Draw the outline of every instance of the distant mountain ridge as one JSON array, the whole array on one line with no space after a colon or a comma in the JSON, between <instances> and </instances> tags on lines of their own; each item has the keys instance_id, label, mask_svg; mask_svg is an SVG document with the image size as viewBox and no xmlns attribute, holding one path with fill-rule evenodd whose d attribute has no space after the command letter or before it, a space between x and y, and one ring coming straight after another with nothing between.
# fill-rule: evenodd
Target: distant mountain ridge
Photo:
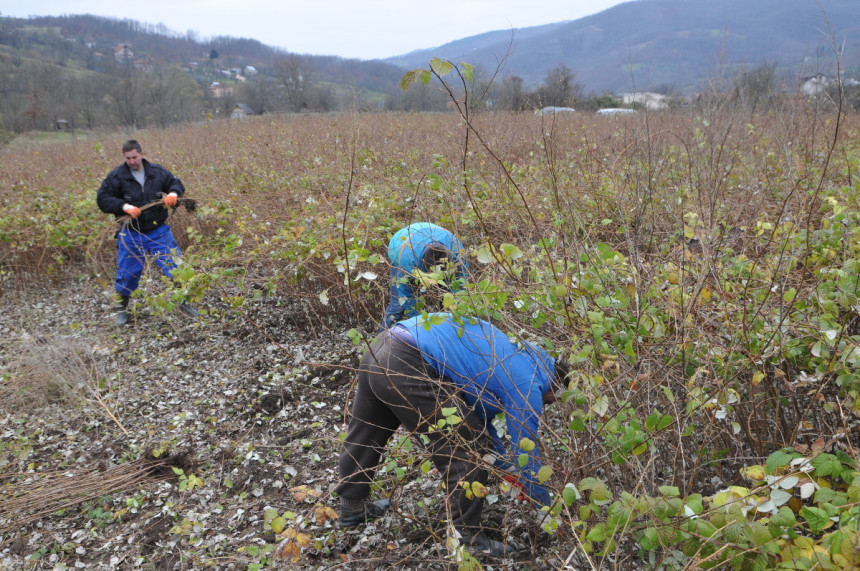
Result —
<instances>
[{"instance_id":1,"label":"distant mountain ridge","mask_svg":"<svg viewBox=\"0 0 860 571\"><path fill-rule=\"evenodd\" d=\"M436 48L416 51L382 60L407 69L423 67L434 57L480 65L491 70L504 58L501 75L517 75L528 85L536 85L543 81L548 70L562 64L576 72L578 82L591 92L617 92L654 89L659 86L671 86L675 91L692 93L700 88L704 80L717 74L721 65L732 72L775 62L785 74L810 75L819 72L832 73L834 68L833 40L826 31L828 22L838 44L845 42L840 64L847 73L860 75L860 0L634 0L578 20L534 27L490 32L448 43Z\"/></svg>"}]
</instances>

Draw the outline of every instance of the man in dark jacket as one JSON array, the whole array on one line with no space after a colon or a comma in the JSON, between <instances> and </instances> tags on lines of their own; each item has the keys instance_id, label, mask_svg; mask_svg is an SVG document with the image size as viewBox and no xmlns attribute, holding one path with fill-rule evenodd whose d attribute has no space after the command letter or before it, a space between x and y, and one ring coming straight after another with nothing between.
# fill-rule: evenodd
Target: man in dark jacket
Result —
<instances>
[{"instance_id":1,"label":"man in dark jacket","mask_svg":"<svg viewBox=\"0 0 860 571\"><path fill-rule=\"evenodd\" d=\"M499 557L511 554L512 546L487 537L480 528L484 494L466 491L484 488L489 468L477 460L493 452L495 466L509 468L522 486L522 491L539 510L552 504L551 494L538 475L542 462L537 454L538 428L543 406L555 401L554 389L563 387L568 368L539 347L523 342L515 343L502 331L486 321L441 313L409 318L380 333L364 354L360 364L352 414L339 458L339 483L335 490L340 498L340 527L348 528L381 515L390 506L387 499L368 501L369 490L387 442L401 425L409 434L427 439L430 457L445 481L452 527L460 534L459 541L470 549ZM491 421L503 412L511 442L504 443Z\"/></svg>"},{"instance_id":2,"label":"man in dark jacket","mask_svg":"<svg viewBox=\"0 0 860 571\"><path fill-rule=\"evenodd\" d=\"M125 325L129 320L128 306L131 293L137 289L147 255L151 255L166 277L171 278L181 252L167 224L168 208L176 206L185 189L180 179L163 167L144 159L141 145L135 140L128 140L123 144L122 151L125 162L111 171L103 181L97 193L97 204L103 212L115 215L118 219L127 215L130 219L123 223L116 235L118 242L118 255L115 288L118 298L116 322L118 326ZM198 317L198 311L186 303L181 303L179 309L190 317ZM163 199L163 204L143 209L145 205Z\"/></svg>"}]
</instances>

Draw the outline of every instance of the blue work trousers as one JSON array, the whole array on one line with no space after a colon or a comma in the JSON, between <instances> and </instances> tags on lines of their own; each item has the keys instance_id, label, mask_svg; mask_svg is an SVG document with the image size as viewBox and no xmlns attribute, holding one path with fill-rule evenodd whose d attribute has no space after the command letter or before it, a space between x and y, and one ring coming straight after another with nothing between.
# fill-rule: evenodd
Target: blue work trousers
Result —
<instances>
[{"instance_id":1,"label":"blue work trousers","mask_svg":"<svg viewBox=\"0 0 860 571\"><path fill-rule=\"evenodd\" d=\"M119 231L117 235L118 243L118 252L117 271L115 285L116 292L121 295L127 296L137 289L147 255L151 256L166 277L171 278L173 271L177 266L175 258L182 255L180 249L167 225L162 225L147 233L141 233L128 228Z\"/></svg>"}]
</instances>

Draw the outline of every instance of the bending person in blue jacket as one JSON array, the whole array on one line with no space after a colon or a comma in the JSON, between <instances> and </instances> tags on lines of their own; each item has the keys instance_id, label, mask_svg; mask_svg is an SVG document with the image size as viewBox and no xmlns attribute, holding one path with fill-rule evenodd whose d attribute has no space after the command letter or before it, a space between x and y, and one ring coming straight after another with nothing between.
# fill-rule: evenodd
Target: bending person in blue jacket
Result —
<instances>
[{"instance_id":1,"label":"bending person in blue jacket","mask_svg":"<svg viewBox=\"0 0 860 571\"><path fill-rule=\"evenodd\" d=\"M465 256L464 246L451 232L435 224L424 222L411 224L395 233L389 242L388 257L391 265L389 301L381 327L385 329L405 318L413 316L419 285L415 277L416 271L429 272L435 267L447 260L455 269L456 280L466 281L468 266Z\"/></svg>"},{"instance_id":2,"label":"bending person in blue jacket","mask_svg":"<svg viewBox=\"0 0 860 571\"><path fill-rule=\"evenodd\" d=\"M481 459L492 450L499 461L517 471L524 492L537 507L551 505L550 491L537 478L541 465L536 446L527 451L520 447L524 437L537 444L539 421L544 405L555 401L554 384L562 388L568 368L545 351L528 343L513 343L504 332L487 322L472 318L457 318L449 314L430 314L425 322L420 315L401 322L380 333L362 357L352 413L339 458L339 483L335 490L340 498L340 527L348 528L381 515L389 505L388 499L368 501L371 485L387 442L401 425L414 436L426 435L433 463L445 480L453 526L466 547L499 557L511 553L512 546L489 538L480 530L484 498L468 497L462 483L487 482L488 469ZM505 414L510 443L503 443L491 421L500 413ZM461 422L438 429L445 408L457 408ZM516 459L526 453L528 460L521 468Z\"/></svg>"}]
</instances>

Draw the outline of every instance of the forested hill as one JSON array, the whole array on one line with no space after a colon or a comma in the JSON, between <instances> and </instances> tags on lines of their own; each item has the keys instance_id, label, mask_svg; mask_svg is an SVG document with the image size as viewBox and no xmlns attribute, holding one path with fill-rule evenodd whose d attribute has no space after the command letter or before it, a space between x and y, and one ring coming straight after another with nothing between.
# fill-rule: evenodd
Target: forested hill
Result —
<instances>
[{"instance_id":1,"label":"forested hill","mask_svg":"<svg viewBox=\"0 0 860 571\"><path fill-rule=\"evenodd\" d=\"M86 15L21 18L0 17L0 128L13 131L51 128L58 119L66 120L77 127L89 128L113 125L139 126L198 120L210 116L228 115L238 102L247 105L257 113L312 110L324 111L350 108L379 107L389 95L398 93L402 69L387 63L289 53L248 38L218 37L200 40L194 32L177 33L164 26Z\"/></svg>"},{"instance_id":2,"label":"forested hill","mask_svg":"<svg viewBox=\"0 0 860 571\"><path fill-rule=\"evenodd\" d=\"M360 87L377 89L392 88L392 82L396 83L402 73L401 69L385 64L306 54L292 54L281 49L266 45L255 39L224 36L202 39L193 30L183 33L171 30L163 24L148 24L126 19L122 20L90 15L66 15L62 16L43 16L24 19L0 17L0 47L4 54L17 52L20 57L29 57L62 65L83 65L89 69L100 69L98 58L110 55L116 47L128 43L138 57L164 64L186 66L213 58L215 67L254 66L262 72L270 71L277 61L289 55L305 58L312 61L320 80L339 82L346 76L352 75ZM360 69L362 74L349 73Z\"/></svg>"},{"instance_id":3,"label":"forested hill","mask_svg":"<svg viewBox=\"0 0 860 571\"><path fill-rule=\"evenodd\" d=\"M432 56L494 68L503 60L501 75L518 76L527 85L535 85L544 79L549 68L563 64L576 73L577 81L591 91L610 91L652 90L661 85L689 93L699 90L705 80L721 72L743 71L766 64L775 64L781 74L799 76L833 72L835 68L834 46L839 46L842 69L849 75L860 76L860 1L851 0L637 0L624 3L594 15L573 21L516 30L502 30L459 40L434 48L385 59L391 63L410 69L422 65Z\"/></svg>"}]
</instances>

